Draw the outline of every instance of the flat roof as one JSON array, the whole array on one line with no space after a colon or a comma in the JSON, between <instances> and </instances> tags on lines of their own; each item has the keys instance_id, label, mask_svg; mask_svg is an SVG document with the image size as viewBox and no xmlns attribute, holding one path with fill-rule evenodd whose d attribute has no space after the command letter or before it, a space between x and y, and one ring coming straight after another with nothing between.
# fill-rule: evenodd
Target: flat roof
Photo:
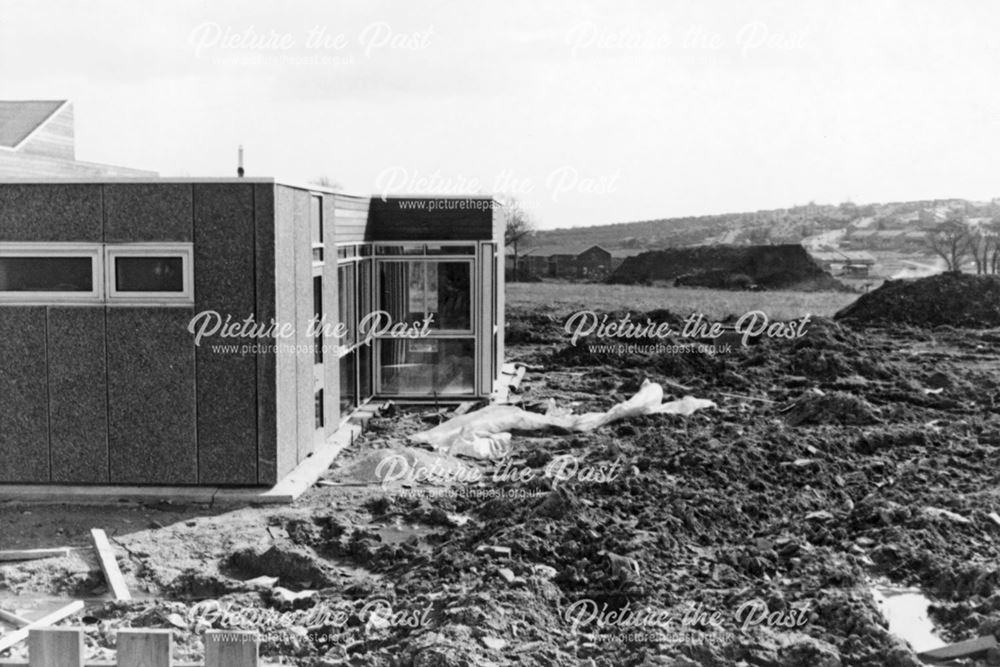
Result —
<instances>
[{"instance_id":1,"label":"flat roof","mask_svg":"<svg viewBox=\"0 0 1000 667\"><path fill-rule=\"evenodd\" d=\"M323 186L269 177L170 177L148 176L85 176L81 177L15 178L0 178L0 184L113 184L174 183L241 183L272 184L350 197L378 199L383 201L413 199L464 200L478 199L498 201L494 195L478 193L474 194L385 194L353 194Z\"/></svg>"}]
</instances>

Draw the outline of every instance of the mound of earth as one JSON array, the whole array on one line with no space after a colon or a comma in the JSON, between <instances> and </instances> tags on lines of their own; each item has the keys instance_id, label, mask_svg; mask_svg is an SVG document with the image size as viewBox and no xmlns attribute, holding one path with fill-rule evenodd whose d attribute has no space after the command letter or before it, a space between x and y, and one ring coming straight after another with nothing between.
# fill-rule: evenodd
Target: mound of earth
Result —
<instances>
[{"instance_id":1,"label":"mound of earth","mask_svg":"<svg viewBox=\"0 0 1000 667\"><path fill-rule=\"evenodd\" d=\"M835 319L857 325L881 325L904 324L922 327L949 326L987 328L1000 326L1000 276L973 275L958 273L946 273L921 279L888 281L876 290L862 296L856 301L836 314Z\"/></svg>"},{"instance_id":2,"label":"mound of earth","mask_svg":"<svg viewBox=\"0 0 1000 667\"><path fill-rule=\"evenodd\" d=\"M673 281L676 285L704 287L719 289L748 289L753 288L801 290L805 291L846 290L845 286L819 267L802 246L797 244L746 246L718 245L668 249L647 252L626 259L618 269L608 278L608 282L629 284L659 281Z\"/></svg>"}]
</instances>

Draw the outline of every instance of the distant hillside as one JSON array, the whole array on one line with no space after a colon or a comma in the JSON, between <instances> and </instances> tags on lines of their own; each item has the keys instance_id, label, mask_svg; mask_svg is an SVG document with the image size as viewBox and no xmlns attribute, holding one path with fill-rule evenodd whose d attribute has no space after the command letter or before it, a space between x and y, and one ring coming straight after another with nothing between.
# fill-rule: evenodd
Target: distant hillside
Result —
<instances>
[{"instance_id":1,"label":"distant hillside","mask_svg":"<svg viewBox=\"0 0 1000 667\"><path fill-rule=\"evenodd\" d=\"M801 243L811 249L896 250L910 253L921 250L926 230L951 217L1000 219L1000 198L987 202L976 202L960 199L946 199L859 205L848 202L837 205L810 204L792 208L619 223L596 226L539 231L521 243L522 251L536 246L599 245L607 249L658 249L713 244L748 245Z\"/></svg>"}]
</instances>

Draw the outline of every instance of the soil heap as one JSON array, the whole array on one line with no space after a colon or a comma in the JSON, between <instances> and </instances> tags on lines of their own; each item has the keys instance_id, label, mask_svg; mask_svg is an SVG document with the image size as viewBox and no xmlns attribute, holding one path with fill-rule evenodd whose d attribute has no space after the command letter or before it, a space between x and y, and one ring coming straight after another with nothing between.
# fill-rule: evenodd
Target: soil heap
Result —
<instances>
[{"instance_id":1,"label":"soil heap","mask_svg":"<svg viewBox=\"0 0 1000 667\"><path fill-rule=\"evenodd\" d=\"M608 278L608 282L629 284L657 281L673 281L680 286L695 286L722 289L747 289L752 287L812 291L848 289L820 268L800 244L745 246L717 245L667 249L647 252L628 259Z\"/></svg>"},{"instance_id":2,"label":"soil heap","mask_svg":"<svg viewBox=\"0 0 1000 667\"><path fill-rule=\"evenodd\" d=\"M958 273L945 273L920 279L888 281L876 290L862 296L856 301L836 314L834 318L854 325L881 325L904 324L922 327L949 326L983 328L1000 326L1000 276L975 275Z\"/></svg>"}]
</instances>

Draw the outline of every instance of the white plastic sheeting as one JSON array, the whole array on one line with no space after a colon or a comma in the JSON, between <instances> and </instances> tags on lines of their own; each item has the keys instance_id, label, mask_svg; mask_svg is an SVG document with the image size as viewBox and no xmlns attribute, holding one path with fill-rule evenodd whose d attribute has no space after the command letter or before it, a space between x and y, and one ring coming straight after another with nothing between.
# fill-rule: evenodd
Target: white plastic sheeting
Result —
<instances>
[{"instance_id":1,"label":"white plastic sheeting","mask_svg":"<svg viewBox=\"0 0 1000 667\"><path fill-rule=\"evenodd\" d=\"M560 410L552 403L545 414L529 412L515 406L505 405L492 405L451 419L431 429L409 436L412 441L429 445L439 451L483 459L499 459L509 454L511 447L510 431L535 431L553 428L569 432L591 431L607 424L636 416L656 414L690 415L701 409L717 407L713 401L686 396L681 399L664 403L662 385L644 380L640 389L634 396L604 412L594 412L575 415L566 410Z\"/></svg>"}]
</instances>

